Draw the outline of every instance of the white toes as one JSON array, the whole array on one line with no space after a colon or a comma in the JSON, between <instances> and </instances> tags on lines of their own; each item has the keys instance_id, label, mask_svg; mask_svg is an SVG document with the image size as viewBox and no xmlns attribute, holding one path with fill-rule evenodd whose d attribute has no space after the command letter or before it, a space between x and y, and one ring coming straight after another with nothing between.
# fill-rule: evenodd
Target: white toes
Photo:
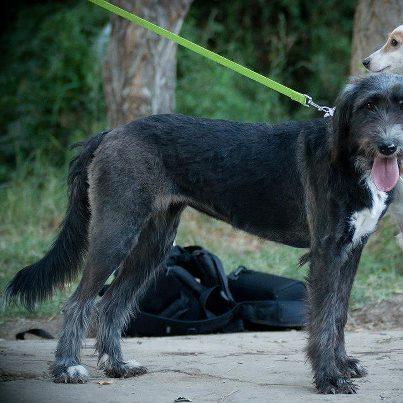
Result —
<instances>
[{"instance_id":1,"label":"white toes","mask_svg":"<svg viewBox=\"0 0 403 403\"><path fill-rule=\"evenodd\" d=\"M142 367L142 365L138 362L135 360L128 360L126 363L127 366L131 368L135 368Z\"/></svg>"},{"instance_id":2,"label":"white toes","mask_svg":"<svg viewBox=\"0 0 403 403\"><path fill-rule=\"evenodd\" d=\"M89 374L85 367L81 365L75 365L67 368L66 371L70 378L85 378L89 376Z\"/></svg>"}]
</instances>

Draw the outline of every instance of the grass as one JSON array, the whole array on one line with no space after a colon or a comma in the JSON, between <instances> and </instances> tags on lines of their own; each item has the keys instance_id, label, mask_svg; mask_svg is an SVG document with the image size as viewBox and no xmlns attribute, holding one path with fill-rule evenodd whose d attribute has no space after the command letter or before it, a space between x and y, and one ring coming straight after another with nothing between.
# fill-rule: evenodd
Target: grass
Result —
<instances>
[{"instance_id":1,"label":"grass","mask_svg":"<svg viewBox=\"0 0 403 403\"><path fill-rule=\"evenodd\" d=\"M25 162L14 174L11 181L0 187L0 289L3 290L7 283L18 270L40 258L49 246L63 217L66 203L65 177L67 168L54 168L42 162L32 163ZM303 251L261 240L233 229L228 225L217 221L189 209L185 213L178 232L177 242L182 245L199 244L210 250L221 258L228 272L240 265L255 269L303 279L308 268L297 269L297 261ZM396 244L393 236L395 229L387 217L381 224L377 232L371 239L364 252L352 295L352 306L357 307L387 298L403 291L403 278L402 255ZM64 291L59 291L52 300L40 305L36 311L30 312L19 306L8 307L0 315L0 322L8 319L21 317L36 318L48 318L58 314L65 299L71 292L74 285L68 285Z\"/></svg>"},{"instance_id":2,"label":"grass","mask_svg":"<svg viewBox=\"0 0 403 403\"><path fill-rule=\"evenodd\" d=\"M297 261L304 251L262 240L248 234L235 230L230 226L205 216L189 209L184 215L179 231L177 239L178 244L200 244L220 257L228 273L240 265L244 265L251 268L276 274L302 279L306 276L307 265L302 268L297 268ZM403 291L403 275L402 254L394 239L395 228L387 216L380 225L377 231L371 238L363 253L352 293L351 307L356 308L372 302L383 300Z\"/></svg>"}]
</instances>

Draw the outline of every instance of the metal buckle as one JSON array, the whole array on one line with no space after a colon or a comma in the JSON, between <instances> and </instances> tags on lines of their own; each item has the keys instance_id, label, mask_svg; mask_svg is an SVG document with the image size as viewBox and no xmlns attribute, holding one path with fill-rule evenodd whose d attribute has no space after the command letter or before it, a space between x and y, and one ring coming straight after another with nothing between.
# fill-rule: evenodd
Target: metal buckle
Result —
<instances>
[{"instance_id":1,"label":"metal buckle","mask_svg":"<svg viewBox=\"0 0 403 403\"><path fill-rule=\"evenodd\" d=\"M308 107L311 106L321 112L324 112L324 117L332 117L334 114L335 109L334 107L322 106L317 104L313 101L312 97L306 94L304 94L307 98L307 103Z\"/></svg>"}]
</instances>

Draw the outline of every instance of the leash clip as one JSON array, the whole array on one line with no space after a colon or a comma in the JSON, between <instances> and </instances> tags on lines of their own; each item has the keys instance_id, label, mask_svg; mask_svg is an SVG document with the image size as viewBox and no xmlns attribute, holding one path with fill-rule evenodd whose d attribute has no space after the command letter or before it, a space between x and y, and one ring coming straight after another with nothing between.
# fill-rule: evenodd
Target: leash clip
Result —
<instances>
[{"instance_id":1,"label":"leash clip","mask_svg":"<svg viewBox=\"0 0 403 403\"><path fill-rule=\"evenodd\" d=\"M308 107L312 106L313 107L319 111L324 113L324 117L332 117L334 114L335 108L333 107L323 106L316 104L313 100L311 96L304 94L305 95L307 99L306 103Z\"/></svg>"}]
</instances>

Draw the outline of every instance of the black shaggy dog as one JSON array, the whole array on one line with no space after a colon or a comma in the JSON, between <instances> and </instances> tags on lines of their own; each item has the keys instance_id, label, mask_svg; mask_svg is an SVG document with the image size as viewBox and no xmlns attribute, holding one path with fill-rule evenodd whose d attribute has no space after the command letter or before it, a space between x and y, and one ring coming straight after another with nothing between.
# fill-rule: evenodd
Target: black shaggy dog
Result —
<instances>
[{"instance_id":1,"label":"black shaggy dog","mask_svg":"<svg viewBox=\"0 0 403 403\"><path fill-rule=\"evenodd\" d=\"M363 246L391 201L403 154L403 76L377 75L353 80L338 97L335 117L303 122L287 122L275 125L244 123L169 115L150 116L100 134L88 140L69 168L70 198L66 217L58 237L47 255L38 262L19 271L7 289L8 297L17 297L29 307L51 295L52 290L75 277L85 253L86 262L80 284L65 308L65 321L52 370L55 382L82 383L89 376L79 359L80 347L90 314L95 307L99 324L96 347L103 368L108 376L125 377L142 374L147 370L136 362L123 360L120 345L121 330L135 309L140 291L163 264L174 240L181 213L188 205L237 228L270 240L301 248L310 248L308 281L310 301L310 313L308 355L313 367L316 388L323 393L353 393L357 390L350 378L366 375L358 360L348 356L345 349L344 334L349 296ZM110 274L119 267L119 274L102 298L96 303L97 294Z\"/></svg>"}]
</instances>

